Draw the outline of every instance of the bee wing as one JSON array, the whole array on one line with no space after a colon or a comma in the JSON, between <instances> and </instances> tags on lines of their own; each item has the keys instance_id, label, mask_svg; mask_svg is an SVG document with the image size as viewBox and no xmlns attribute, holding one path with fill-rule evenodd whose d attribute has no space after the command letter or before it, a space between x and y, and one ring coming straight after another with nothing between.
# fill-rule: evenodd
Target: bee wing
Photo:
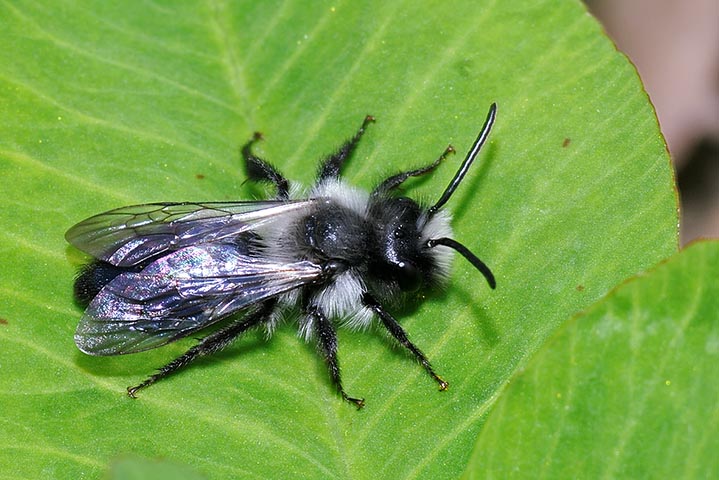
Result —
<instances>
[{"instance_id":1,"label":"bee wing","mask_svg":"<svg viewBox=\"0 0 719 480\"><path fill-rule=\"evenodd\" d=\"M208 326L241 309L315 281L322 275L322 267L307 261L283 263L245 255L235 246L227 244L207 244L187 247L160 258L140 272L121 274L102 289L89 305L77 328L75 342L81 351L94 355L113 355L138 352L163 345Z\"/></svg>"},{"instance_id":2,"label":"bee wing","mask_svg":"<svg viewBox=\"0 0 719 480\"><path fill-rule=\"evenodd\" d=\"M71 227L65 235L67 241L79 249L99 259L120 267L134 266L159 254L196 244L217 242L254 229L290 213L309 208L316 200L308 199L293 201L222 202L194 203L156 203L123 207L93 216Z\"/></svg>"}]
</instances>

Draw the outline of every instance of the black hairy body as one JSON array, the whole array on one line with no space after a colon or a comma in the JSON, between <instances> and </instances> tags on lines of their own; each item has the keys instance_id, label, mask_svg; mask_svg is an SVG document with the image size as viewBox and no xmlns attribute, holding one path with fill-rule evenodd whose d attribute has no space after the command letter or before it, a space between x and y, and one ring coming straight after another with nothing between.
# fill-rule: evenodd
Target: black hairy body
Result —
<instances>
[{"instance_id":1,"label":"black hairy body","mask_svg":"<svg viewBox=\"0 0 719 480\"><path fill-rule=\"evenodd\" d=\"M451 146L432 164L388 177L369 193L350 186L340 178L341 167L352 153L372 118L367 116L357 134L321 163L312 191L302 198L290 198L289 181L271 164L253 154L252 145L262 137L258 133L241 149L249 179L273 184L277 191L275 199L255 202L162 203L119 208L87 219L71 228L66 235L69 242L96 258L80 274L75 283L75 298L87 307L74 338L81 351L94 355L117 355L155 348L229 318L229 324L203 338L198 344L138 385L127 389L130 396L181 368L198 357L218 351L249 329L263 326L270 334L287 310L299 308L299 330L302 337L315 340L329 370L331 380L343 398L361 408L365 400L347 395L342 385L337 350L336 324L362 329L377 321L422 364L443 391L447 387L420 349L416 347L386 307L409 293L432 287L448 277L452 253L456 250L483 274L492 288L496 285L491 271L468 248L451 238L450 216L442 209L474 161L494 121L496 108L493 104L483 130L439 201L429 208L397 193L397 187L410 177L428 174L453 150Z\"/></svg>"}]
</instances>

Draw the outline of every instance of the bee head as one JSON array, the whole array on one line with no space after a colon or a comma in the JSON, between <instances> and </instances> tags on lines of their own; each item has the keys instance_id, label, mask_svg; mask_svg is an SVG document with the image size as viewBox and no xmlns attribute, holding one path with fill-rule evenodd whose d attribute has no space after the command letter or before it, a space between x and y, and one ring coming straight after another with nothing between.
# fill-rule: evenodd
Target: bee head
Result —
<instances>
[{"instance_id":1,"label":"bee head","mask_svg":"<svg viewBox=\"0 0 719 480\"><path fill-rule=\"evenodd\" d=\"M430 283L447 269L443 265L439 265L433 255L428 255L422 227L427 213L413 200L405 197L394 198L386 197L374 201L370 207L370 216L372 220L373 242L375 255L369 262L370 273L376 278L395 283L400 290L408 292L415 291L424 285Z\"/></svg>"},{"instance_id":2,"label":"bee head","mask_svg":"<svg viewBox=\"0 0 719 480\"><path fill-rule=\"evenodd\" d=\"M374 191L374 202L370 206L370 216L373 220L374 240L378 256L370 261L370 272L378 278L396 283L402 291L414 291L426 284L432 283L447 274L450 260L449 248L459 253L484 275L490 287L495 288L497 283L489 268L463 244L451 238L450 218L442 209L459 185L477 156L488 136L496 116L496 105L492 104L484 126L457 172L436 203L428 209L424 209L414 200L404 197L389 197L383 187L389 185L394 187L393 176ZM429 167L412 172L409 175L421 174L433 169L436 163Z\"/></svg>"}]
</instances>

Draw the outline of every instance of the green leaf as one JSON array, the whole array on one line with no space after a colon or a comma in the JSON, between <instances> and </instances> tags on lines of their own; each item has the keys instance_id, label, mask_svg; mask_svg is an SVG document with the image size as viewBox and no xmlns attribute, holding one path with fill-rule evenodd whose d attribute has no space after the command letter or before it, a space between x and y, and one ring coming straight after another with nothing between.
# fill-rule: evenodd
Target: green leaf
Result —
<instances>
[{"instance_id":1,"label":"green leaf","mask_svg":"<svg viewBox=\"0 0 719 480\"><path fill-rule=\"evenodd\" d=\"M150 460L132 457L134 458L124 458L117 461L111 466L109 477L110 480L201 480L205 477L198 476L186 467L177 465L167 461Z\"/></svg>"},{"instance_id":2,"label":"green leaf","mask_svg":"<svg viewBox=\"0 0 719 480\"><path fill-rule=\"evenodd\" d=\"M591 305L624 278L645 269L677 250L677 207L670 162L651 107L634 70L578 2L243 2L17 2L1 3L0 56L0 171L5 214L1 216L0 339L0 469L7 478L96 478L116 456L136 454L183 464L210 478L267 477L452 478L463 472L486 416L508 382L569 316ZM458 258L448 288L394 314L451 387L443 393L401 349L392 349L379 331L339 333L340 356L347 393L367 398L367 407L359 413L338 398L314 349L296 338L293 325L285 325L267 343L261 332L249 334L233 346L155 385L133 402L123 392L192 345L192 339L127 357L92 358L76 350L72 335L82 311L72 301L72 279L84 258L62 240L67 228L86 217L114 207L145 202L243 199L258 193L245 182L237 148L257 129L266 135L257 150L291 178L310 183L317 160L351 135L368 112L377 118L344 173L352 184L369 189L385 175L432 162L450 142L461 152L428 177L408 184L407 195L432 201L441 193L479 130L491 102L499 106L498 120L480 159L446 208L454 214L455 235L493 269L499 286L492 292L468 263Z\"/></svg>"},{"instance_id":3,"label":"green leaf","mask_svg":"<svg viewBox=\"0 0 719 480\"><path fill-rule=\"evenodd\" d=\"M719 377L716 366L719 352L719 242L701 242L693 245L657 268L622 285L585 313L568 322L539 351L525 369L517 372L495 406L478 439L469 469L469 477L492 478L716 478L719 468L716 453L719 449Z\"/></svg>"}]
</instances>

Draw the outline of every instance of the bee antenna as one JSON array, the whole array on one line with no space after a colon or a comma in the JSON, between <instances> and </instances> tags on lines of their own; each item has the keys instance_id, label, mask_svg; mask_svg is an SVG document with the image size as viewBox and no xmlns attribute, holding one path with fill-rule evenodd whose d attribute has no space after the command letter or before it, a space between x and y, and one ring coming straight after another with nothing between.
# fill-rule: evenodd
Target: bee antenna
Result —
<instances>
[{"instance_id":1,"label":"bee antenna","mask_svg":"<svg viewBox=\"0 0 719 480\"><path fill-rule=\"evenodd\" d=\"M488 115L482 128L477 138L462 164L438 201L430 208L428 212L430 216L434 215L449 199L461 182L486 140L489 134L496 117L496 113L497 107L495 102L490 107Z\"/></svg>"},{"instance_id":2,"label":"bee antenna","mask_svg":"<svg viewBox=\"0 0 719 480\"><path fill-rule=\"evenodd\" d=\"M496 289L496 281L494 276L489 267L476 256L466 247L452 238L442 238L432 239L428 240L426 244L428 248L433 248L438 245L446 246L453 249L459 253L473 265L478 270L484 275L489 285L492 289Z\"/></svg>"}]
</instances>

